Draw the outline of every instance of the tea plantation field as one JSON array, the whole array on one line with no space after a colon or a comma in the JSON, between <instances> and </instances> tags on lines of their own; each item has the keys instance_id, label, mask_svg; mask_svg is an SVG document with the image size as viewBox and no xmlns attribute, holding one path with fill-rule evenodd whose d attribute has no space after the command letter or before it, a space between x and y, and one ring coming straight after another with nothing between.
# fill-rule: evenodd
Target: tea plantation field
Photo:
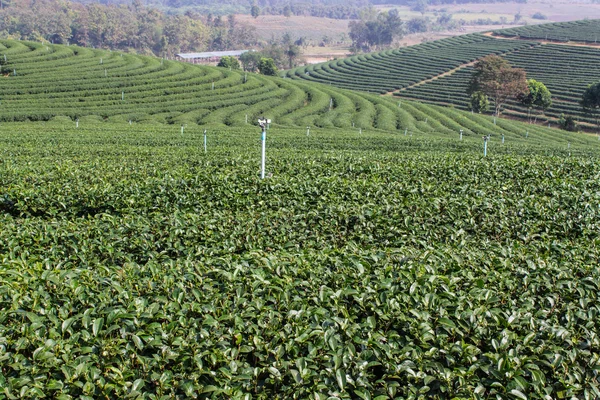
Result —
<instances>
[{"instance_id":1,"label":"tea plantation field","mask_svg":"<svg viewBox=\"0 0 600 400\"><path fill-rule=\"evenodd\" d=\"M519 399L598 398L600 362L599 288L600 168L597 141L532 140L509 136L504 144L492 137L487 158L482 157L481 137L450 138L423 132L407 135L373 130L313 129L307 137L304 127L273 127L268 131L268 179L259 180L260 146L257 128L209 127L205 154L201 127L188 127L182 135L178 125L96 122L82 118L78 129L72 120L0 124L0 398L91 398L388 399Z\"/></svg>"}]
</instances>

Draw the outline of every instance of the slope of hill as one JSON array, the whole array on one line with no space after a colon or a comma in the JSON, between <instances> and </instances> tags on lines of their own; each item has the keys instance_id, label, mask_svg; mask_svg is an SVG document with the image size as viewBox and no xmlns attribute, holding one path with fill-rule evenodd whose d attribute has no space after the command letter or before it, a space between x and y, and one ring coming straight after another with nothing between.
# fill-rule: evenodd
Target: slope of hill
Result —
<instances>
[{"instance_id":1,"label":"slope of hill","mask_svg":"<svg viewBox=\"0 0 600 400\"><path fill-rule=\"evenodd\" d=\"M581 42L589 44L597 44L600 37L600 19L592 19L590 20L584 20L556 23L543 24L513 28L494 30L493 34L499 36L528 39L563 42Z\"/></svg>"},{"instance_id":2,"label":"slope of hill","mask_svg":"<svg viewBox=\"0 0 600 400\"><path fill-rule=\"evenodd\" d=\"M578 103L587 85L600 81L600 49L548 44L544 44L534 48L521 50L505 56L514 66L526 69L528 77L544 82L553 95L553 104L546 112L547 116L558 118L561 113L577 117L581 122L595 123L593 117L585 114ZM473 70L470 66L458 70L453 73L425 83L411 87L396 93L400 97L414 99L439 104L451 104L464 109L468 109L468 97L466 90ZM507 105L506 113L514 115L523 116L527 114L527 110L516 102L512 102Z\"/></svg>"},{"instance_id":3,"label":"slope of hill","mask_svg":"<svg viewBox=\"0 0 600 400\"><path fill-rule=\"evenodd\" d=\"M506 34L527 38L526 32L531 32L531 40L516 40L496 39L483 35L475 34L456 37L401 49L363 55L294 69L286 72L286 76L296 79L309 79L341 87L381 93L396 91L396 96L444 105L451 104L464 109L468 109L468 97L466 93L466 85L472 70L470 66L474 60L489 54L501 54L514 65L525 69L529 78L534 78L546 84L553 94L554 105L548 111L549 117L558 118L562 113L577 117L581 122L593 123L593 118L583 113L578 103L587 85L600 80L600 50L591 46L546 44L533 40L543 36L558 37L569 32L572 38L578 37L589 42L599 27L596 20L551 24L497 31ZM507 105L507 113L521 118L528 112L514 102Z\"/></svg>"},{"instance_id":4,"label":"slope of hill","mask_svg":"<svg viewBox=\"0 0 600 400\"><path fill-rule=\"evenodd\" d=\"M525 131L532 133L532 140L544 141L554 136L554 131L539 127L527 127L517 122L503 121L494 124L491 118L442 107L429 106L405 101L401 103L391 98L344 90L316 83L269 77L212 67L206 67L148 57L68 46L48 46L30 42L2 41L0 51L5 75L0 81L1 102L0 121L48 120L63 116L76 120L84 117L117 122L156 122L181 125L226 126L247 126L264 114L273 120L278 126L386 130L399 132L406 135L419 132L442 137L455 137L462 128L466 138L492 134L523 140ZM558 142L572 141L584 143L588 137L558 137Z\"/></svg>"},{"instance_id":5,"label":"slope of hill","mask_svg":"<svg viewBox=\"0 0 600 400\"><path fill-rule=\"evenodd\" d=\"M479 34L470 34L436 41L409 47L362 55L329 62L301 67L286 71L285 76L296 79L302 79L331 84L343 88L379 93L390 92L449 71L464 64L490 54L501 54L537 45L534 43L496 40Z\"/></svg>"}]
</instances>

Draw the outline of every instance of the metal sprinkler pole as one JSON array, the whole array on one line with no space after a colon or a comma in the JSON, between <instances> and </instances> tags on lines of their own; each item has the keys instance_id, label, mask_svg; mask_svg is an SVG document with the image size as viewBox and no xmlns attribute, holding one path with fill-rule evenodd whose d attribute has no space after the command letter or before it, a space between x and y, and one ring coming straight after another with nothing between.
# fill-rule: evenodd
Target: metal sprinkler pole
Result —
<instances>
[{"instance_id":1,"label":"metal sprinkler pole","mask_svg":"<svg viewBox=\"0 0 600 400\"><path fill-rule=\"evenodd\" d=\"M207 131L205 128L204 133L204 151L206 154L207 150Z\"/></svg>"},{"instance_id":2,"label":"metal sprinkler pole","mask_svg":"<svg viewBox=\"0 0 600 400\"><path fill-rule=\"evenodd\" d=\"M265 172L266 144L266 126L263 126L262 129L261 139L262 145L262 151L261 170L261 179L265 179Z\"/></svg>"}]
</instances>

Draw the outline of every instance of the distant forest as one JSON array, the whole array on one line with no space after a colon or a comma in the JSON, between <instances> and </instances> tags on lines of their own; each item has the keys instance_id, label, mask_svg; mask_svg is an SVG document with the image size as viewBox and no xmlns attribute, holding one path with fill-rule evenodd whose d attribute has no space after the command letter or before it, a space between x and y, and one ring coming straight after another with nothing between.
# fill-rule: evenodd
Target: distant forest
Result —
<instances>
[{"instance_id":1,"label":"distant forest","mask_svg":"<svg viewBox=\"0 0 600 400\"><path fill-rule=\"evenodd\" d=\"M528 0L299 0L179 0L143 0L144 5L162 10L168 13L183 13L190 10L204 14L224 15L237 13L250 14L254 5L259 10L260 14L281 15L311 16L338 19L358 19L361 9L370 5L387 4L415 6L420 3L431 5L481 3L492 3L513 2L526 3ZM92 3L126 5L131 4L131 0L74 0L84 4Z\"/></svg>"}]
</instances>

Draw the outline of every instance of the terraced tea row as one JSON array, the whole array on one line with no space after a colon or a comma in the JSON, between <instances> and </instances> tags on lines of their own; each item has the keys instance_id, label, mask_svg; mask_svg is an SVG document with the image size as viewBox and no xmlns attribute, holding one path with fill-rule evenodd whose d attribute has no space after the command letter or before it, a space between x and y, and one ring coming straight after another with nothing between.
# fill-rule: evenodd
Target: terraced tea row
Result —
<instances>
[{"instance_id":1,"label":"terraced tea row","mask_svg":"<svg viewBox=\"0 0 600 400\"><path fill-rule=\"evenodd\" d=\"M505 56L514 66L526 69L528 78L539 80L544 83L552 93L553 99L553 106L545 113L551 117L558 118L561 113L577 117L578 120L594 124L595 120L590 116L583 113L579 102L584 91L588 85L600 81L600 49L558 45L543 45L530 49L524 49ZM472 74L472 68L463 68L454 73L426 83L412 87L396 94L400 96L438 104L451 104L464 109L469 109L468 103L469 99L466 93L468 82ZM513 101L507 105L507 114L527 115L527 110Z\"/></svg>"},{"instance_id":2,"label":"terraced tea row","mask_svg":"<svg viewBox=\"0 0 600 400\"><path fill-rule=\"evenodd\" d=\"M358 132L367 129L398 131L402 134L422 133L435 137L456 137L462 128L465 137L478 137L491 134L498 137L503 135L516 141L524 140L526 129L532 134L530 141L554 141L555 132L541 128L527 128L519 123L507 121L494 125L489 117L475 116L460 111L408 102L399 103L391 98L343 90L326 85L269 77L146 57L73 47L4 41L7 60L2 67L4 71L14 71L0 81L1 98L0 121L49 120L64 116L84 124L86 119L122 122L165 122L178 125L231 126L246 126L262 114L267 114L277 126L288 126L353 129ZM570 139L559 138L559 143L584 141L588 139L574 137Z\"/></svg>"},{"instance_id":3,"label":"terraced tea row","mask_svg":"<svg viewBox=\"0 0 600 400\"><path fill-rule=\"evenodd\" d=\"M295 79L301 79L330 84L342 88L381 93L387 93L433 77L490 54L501 54L538 45L526 42L498 40L477 34L470 34L404 48L357 56L325 63L296 68L286 72L285 76Z\"/></svg>"},{"instance_id":4,"label":"terraced tea row","mask_svg":"<svg viewBox=\"0 0 600 400\"><path fill-rule=\"evenodd\" d=\"M535 25L496 30L493 33L497 35L508 37L514 37L526 39L546 40L564 42L574 41L577 42L582 42L590 44L598 44L600 39L600 20L585 20Z\"/></svg>"}]
</instances>

